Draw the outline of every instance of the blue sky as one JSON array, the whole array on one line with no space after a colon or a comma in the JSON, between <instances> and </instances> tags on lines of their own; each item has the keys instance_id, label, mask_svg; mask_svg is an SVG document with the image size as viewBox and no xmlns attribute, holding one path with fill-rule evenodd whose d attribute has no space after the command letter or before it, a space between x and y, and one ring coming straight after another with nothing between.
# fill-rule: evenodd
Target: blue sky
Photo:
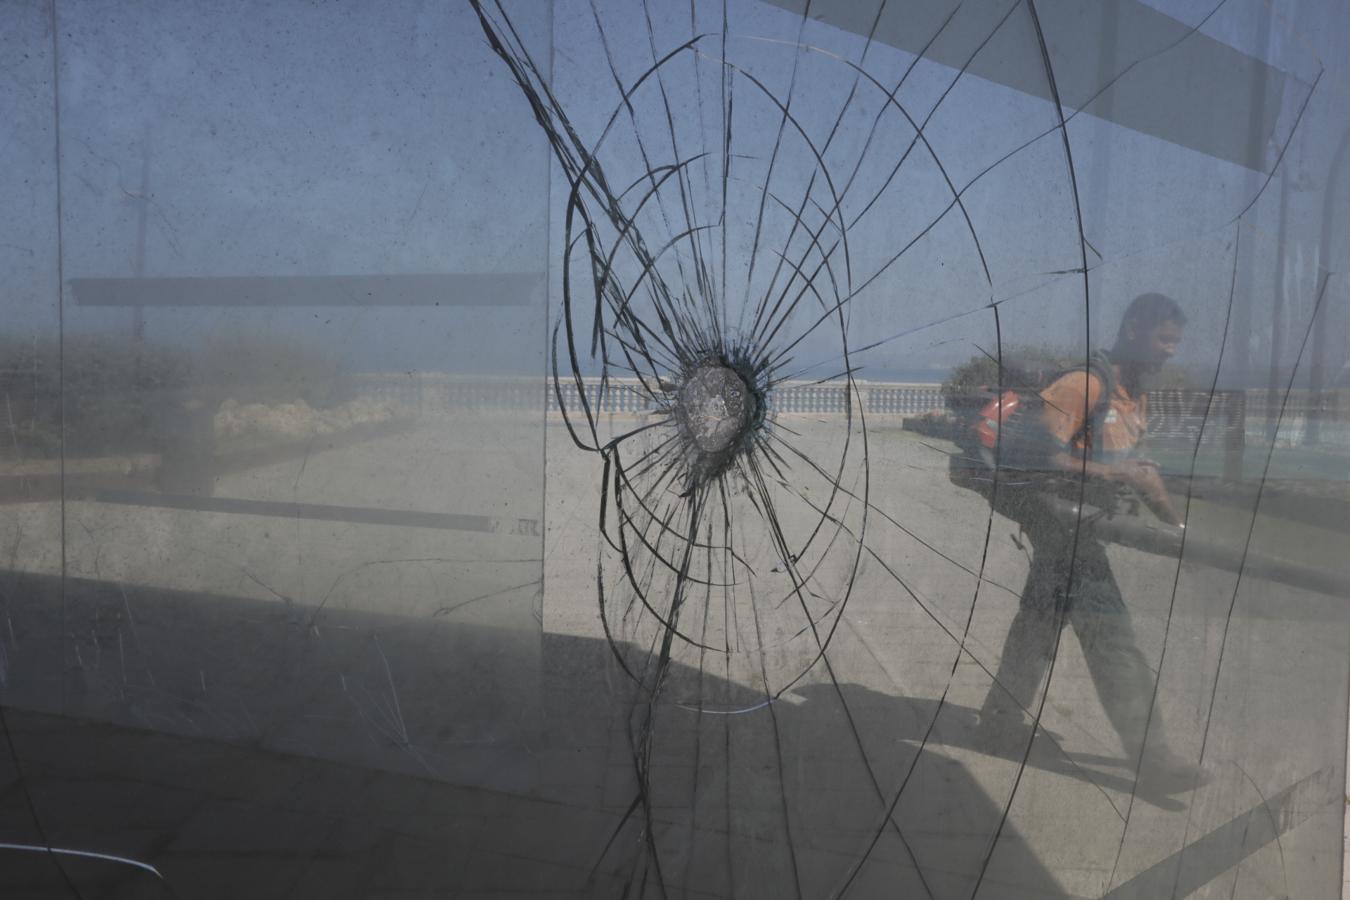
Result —
<instances>
[{"instance_id":1,"label":"blue sky","mask_svg":"<svg viewBox=\"0 0 1350 900\"><path fill-rule=\"evenodd\" d=\"M58 5L63 277L289 276L551 271L556 289L563 194L540 131L502 63L492 54L467 3L108 5L67 1ZM991 271L986 280L965 221L950 213L902 259L886 262L950 201L945 181L924 148L917 148L883 197L849 232L854 287L877 276L849 299L851 346L885 340L855 361L878 376L951 365L993 341L989 300L1002 300L1004 341L1084 346L1082 276L1054 274L1078 265L1077 223L1062 143L1052 131L970 187L963 197ZM1090 256L1094 343L1107 339L1117 310L1137 292L1163 289L1192 312L1192 362L1213 369L1233 274L1234 217L1264 183L1265 176L1083 113L1068 126L1085 232L1102 257ZM1293 75L1269 149L1271 165L1321 64L1329 66L1275 178L1242 222L1238 293L1251 372L1227 374L1233 381L1263 377L1275 332L1281 360L1291 363L1322 271L1324 204L1333 205L1330 259L1347 254L1346 227L1335 219L1348 190L1330 167L1347 118L1345 66L1331 49L1346 20L1331 3L1294 3L1275 20L1261 2L1229 2L1205 24L1204 33ZM501 305L293 309L156 307L144 313L148 339L192 343L221 330L293 334L341 355L352 368L543 371L546 309ZM730 4L733 36L725 50L737 73L730 208L729 281L741 284L779 112L744 76L755 75L778 97L790 96L803 128L819 147L857 75L843 60L855 60L884 86L894 84L913 56L844 31L808 22L798 47L799 17L755 0ZM6 103L25 125L0 144L20 213L0 226L0 250L10 273L8 333L46 334L55 328L56 227L51 40L44 3L19 4L6 36ZM924 130L934 152L958 187L1003 154L1056 124L1049 102L968 74L957 81ZM588 1L507 6L533 55L552 64L556 93L582 135L598 136L617 95ZM654 81L640 94L637 132L657 161L719 147L721 39L709 39L662 72L675 103L678 148L669 143ZM650 40L638 4L601 3L601 18L620 77L629 79L692 32L686 6L660 8ZM884 114L844 208L856 212L913 132L891 109ZM882 101L879 89L863 81L826 156L834 173L851 171ZM916 120L926 116L956 76L952 67L926 61L916 65L898 98ZM806 143L789 129L769 180L776 195L798 199L815 166ZM623 118L600 155L612 182L628 184L644 169L631 122ZM130 334L131 310L76 307L67 296L66 333ZM1018 8L982 53L1021 57L1038 52L1027 16ZM795 362L823 375L840 359L840 335L822 330L799 345ZM695 218L710 222L720 211L720 168L694 167ZM768 286L760 263L752 287L726 291L733 311L752 303ZM1183 23L1198 22L1212 8L1208 3L1154 4ZM784 240L791 221L771 204L763 245ZM720 29L720 4L697 9L699 31ZM1327 320L1343 357L1345 316ZM653 214L640 222L654 243L665 224ZM811 200L830 204L818 178Z\"/></svg>"}]
</instances>

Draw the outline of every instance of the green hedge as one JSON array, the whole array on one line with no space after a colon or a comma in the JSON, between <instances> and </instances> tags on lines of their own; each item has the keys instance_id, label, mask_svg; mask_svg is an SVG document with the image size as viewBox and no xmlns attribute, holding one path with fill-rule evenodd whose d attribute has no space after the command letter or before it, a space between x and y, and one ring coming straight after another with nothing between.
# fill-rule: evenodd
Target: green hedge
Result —
<instances>
[{"instance_id":1,"label":"green hedge","mask_svg":"<svg viewBox=\"0 0 1350 900\"><path fill-rule=\"evenodd\" d=\"M72 455L121 453L149 449L147 439L166 414L166 403L183 396L191 381L191 362L186 352L159 346L93 338L68 338L62 355L55 341L0 342L0 387L6 392L0 431L13 433L7 450L13 451L15 442L22 456L48 456L59 452L63 394L65 399L66 453Z\"/></svg>"},{"instance_id":2,"label":"green hedge","mask_svg":"<svg viewBox=\"0 0 1350 900\"><path fill-rule=\"evenodd\" d=\"M1011 388L1023 389L1045 383L1057 373L1082 362L1082 354L1076 356L1067 351L1043 348L1020 347L1006 349L1002 355L1003 372L1000 380L998 360L982 353L977 355L952 370L940 389L947 407L958 414L963 414L983 406L1000 384L1006 389Z\"/></svg>"},{"instance_id":3,"label":"green hedge","mask_svg":"<svg viewBox=\"0 0 1350 900\"><path fill-rule=\"evenodd\" d=\"M1062 371L1084 364L1083 352L1057 348L1019 346L1005 349L1002 357L1003 373L1000 381L997 361L984 353L978 354L954 369L940 387L944 401L949 409L959 414L976 410L989 401L1000 383L1004 389L1030 389L1046 384ZM1168 364L1148 382L1149 389L1207 389L1208 385L1194 373L1174 364Z\"/></svg>"},{"instance_id":4,"label":"green hedge","mask_svg":"<svg viewBox=\"0 0 1350 900\"><path fill-rule=\"evenodd\" d=\"M342 370L339 357L284 338L239 334L210 339L195 356L184 348L150 343L87 337L66 338L63 355L55 340L0 339L0 457L52 457L60 452L63 395L67 456L97 456L141 452L162 452L187 440L209 440L211 415L223 399L233 398L242 403L277 403L301 400L318 409L339 404L355 396L354 380Z\"/></svg>"}]
</instances>

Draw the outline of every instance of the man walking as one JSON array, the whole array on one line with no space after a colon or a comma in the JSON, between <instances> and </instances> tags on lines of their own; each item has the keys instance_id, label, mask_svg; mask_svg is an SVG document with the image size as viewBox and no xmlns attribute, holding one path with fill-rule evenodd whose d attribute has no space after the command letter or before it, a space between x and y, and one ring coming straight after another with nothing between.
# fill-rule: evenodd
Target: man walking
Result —
<instances>
[{"instance_id":1,"label":"man walking","mask_svg":"<svg viewBox=\"0 0 1350 900\"><path fill-rule=\"evenodd\" d=\"M1035 709L1036 691L1049 668L1059 632L1066 622L1074 627L1099 697L1132 765L1140 764L1146 729L1153 735L1150 770L1177 779L1196 775L1196 770L1167 749L1157 714L1149 725L1155 678L1138 647L1130 618L1102 542L1074 520L1056 512L1048 490L1021 498L1021 521L1034 551L1017 613L1005 641L996 683L987 696L980 714L980 733L993 737L1021 731L1023 709ZM1133 489L1164 523L1182 525L1154 464L1135 455L1146 428L1145 380L1175 354L1187 319L1174 301L1159 293L1135 297L1124 314L1114 346L1091 366L1062 375L1041 392L1044 408L1027 413L1039 417L1031 424L1048 450L1041 456L1052 477L1082 479L1088 496L1124 486Z\"/></svg>"}]
</instances>

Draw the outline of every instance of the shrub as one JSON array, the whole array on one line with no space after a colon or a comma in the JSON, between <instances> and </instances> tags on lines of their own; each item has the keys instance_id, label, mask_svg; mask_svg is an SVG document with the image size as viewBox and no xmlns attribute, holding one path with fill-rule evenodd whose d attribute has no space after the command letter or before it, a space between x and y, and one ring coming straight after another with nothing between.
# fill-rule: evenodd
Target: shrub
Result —
<instances>
[{"instance_id":1,"label":"shrub","mask_svg":"<svg viewBox=\"0 0 1350 900\"><path fill-rule=\"evenodd\" d=\"M349 401L357 395L354 380L344 368L342 357L335 352L288 337L237 331L214 335L207 340L196 361L194 380L197 391L215 405L229 398L242 403L289 403L301 401L316 409L326 409Z\"/></svg>"},{"instance_id":2,"label":"shrub","mask_svg":"<svg viewBox=\"0 0 1350 900\"><path fill-rule=\"evenodd\" d=\"M64 399L66 454L81 455L119 453L146 449L144 435L152 433L165 414L166 403L182 394L189 384L192 362L185 351L152 344L135 344L103 338L77 337L66 340L63 355L55 340L0 340L0 384L5 392L2 427L12 435L6 449L27 456L49 456L59 452Z\"/></svg>"},{"instance_id":3,"label":"shrub","mask_svg":"<svg viewBox=\"0 0 1350 900\"><path fill-rule=\"evenodd\" d=\"M1006 389L1012 388L1021 389L1036 388L1048 382L1056 373L1082 362L1081 354L1076 356L1068 351L1044 348L1019 347L1005 349L1002 360L1004 370L1000 380L998 361L982 352L954 369L940 387L945 404L954 412L962 414L982 406L991 398L1000 384Z\"/></svg>"},{"instance_id":4,"label":"shrub","mask_svg":"<svg viewBox=\"0 0 1350 900\"><path fill-rule=\"evenodd\" d=\"M103 337L68 337L63 352L54 339L25 340L0 338L0 455L48 458L61 452L62 402L64 398L65 451L68 456L110 455L154 451L181 445L191 434L209 427L210 413L227 398L242 403L271 404L302 401L319 410L342 404L355 396L354 380L342 371L338 357L290 339L242 332L210 339L195 360L186 348Z\"/></svg>"},{"instance_id":5,"label":"shrub","mask_svg":"<svg viewBox=\"0 0 1350 900\"><path fill-rule=\"evenodd\" d=\"M1040 390L1064 370L1083 365L1083 351L1071 351L1066 349L1022 346L1005 349L1003 356L1003 374L1000 382L997 361L982 352L953 369L940 388L945 403L954 413L963 414L981 407L991 399L1000 383L1004 389ZM1148 381L1148 389L1207 389L1207 385L1189 370L1170 363Z\"/></svg>"}]
</instances>

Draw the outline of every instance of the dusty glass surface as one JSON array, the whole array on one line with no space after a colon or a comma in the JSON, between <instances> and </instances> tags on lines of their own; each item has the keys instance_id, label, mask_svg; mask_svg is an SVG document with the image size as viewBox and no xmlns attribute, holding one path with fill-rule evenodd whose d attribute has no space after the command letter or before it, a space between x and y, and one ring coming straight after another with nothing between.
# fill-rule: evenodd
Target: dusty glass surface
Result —
<instances>
[{"instance_id":1,"label":"dusty glass surface","mask_svg":"<svg viewBox=\"0 0 1350 900\"><path fill-rule=\"evenodd\" d=\"M500 78L463 91L462 79L490 64L469 8L50 4L10 4L3 12L10 70L4 107L19 112L8 143L7 314L5 319L4 696L17 830L3 834L5 887L103 896L116 885L149 895L294 896L317 891L399 828L382 805L406 784L525 794L537 789L540 667L548 164L545 143L526 122L501 121L494 108L515 98ZM546 51L547 16L522 24ZM463 798L443 796L462 816Z\"/></svg>"},{"instance_id":2,"label":"dusty glass surface","mask_svg":"<svg viewBox=\"0 0 1350 900\"><path fill-rule=\"evenodd\" d=\"M1349 14L1335 2L806 1L642 2L109 5L52 0L4 7L5 222L0 603L0 884L13 896L440 896L1092 898L1332 898L1341 890L1350 632L1344 609L1350 454L1344 161L1350 141Z\"/></svg>"}]
</instances>

